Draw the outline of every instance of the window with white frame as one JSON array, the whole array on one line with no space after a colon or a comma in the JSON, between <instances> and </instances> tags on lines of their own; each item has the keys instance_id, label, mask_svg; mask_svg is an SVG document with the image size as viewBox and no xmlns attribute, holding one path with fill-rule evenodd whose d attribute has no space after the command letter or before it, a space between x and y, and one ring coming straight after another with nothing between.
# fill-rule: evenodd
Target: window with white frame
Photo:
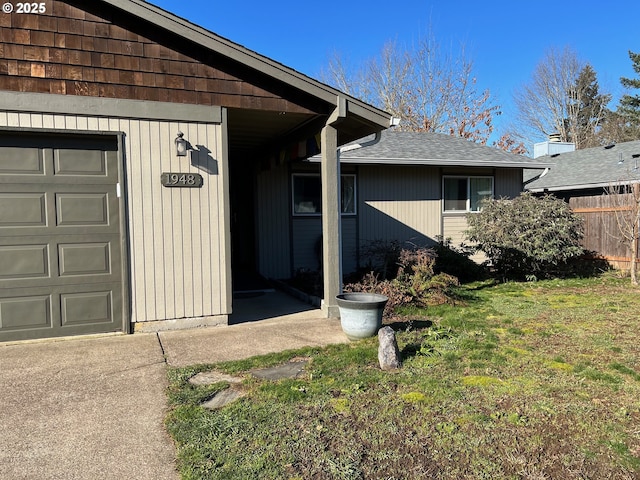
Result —
<instances>
[{"instance_id":1,"label":"window with white frame","mask_svg":"<svg viewBox=\"0 0 640 480\"><path fill-rule=\"evenodd\" d=\"M322 213L321 204L321 188L320 175L316 174L292 174L293 215L319 215ZM344 215L356 215L356 186L355 175L351 174L341 175L341 213Z\"/></svg>"},{"instance_id":2,"label":"window with white frame","mask_svg":"<svg viewBox=\"0 0 640 480\"><path fill-rule=\"evenodd\" d=\"M443 208L445 212L480 212L482 200L493 197L494 179L489 176L445 176L443 179L443 188L444 196Z\"/></svg>"}]
</instances>

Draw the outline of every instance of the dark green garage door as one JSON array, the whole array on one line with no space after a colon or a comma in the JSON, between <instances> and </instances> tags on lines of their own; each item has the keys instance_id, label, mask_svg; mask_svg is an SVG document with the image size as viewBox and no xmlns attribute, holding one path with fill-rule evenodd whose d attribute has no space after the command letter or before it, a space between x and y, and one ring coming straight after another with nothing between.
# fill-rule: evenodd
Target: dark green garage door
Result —
<instances>
[{"instance_id":1,"label":"dark green garage door","mask_svg":"<svg viewBox=\"0 0 640 480\"><path fill-rule=\"evenodd\" d=\"M118 152L118 139L114 136L66 136L0 131L0 341L119 331L126 327L123 317L123 263L121 241L119 184L121 167Z\"/></svg>"}]
</instances>

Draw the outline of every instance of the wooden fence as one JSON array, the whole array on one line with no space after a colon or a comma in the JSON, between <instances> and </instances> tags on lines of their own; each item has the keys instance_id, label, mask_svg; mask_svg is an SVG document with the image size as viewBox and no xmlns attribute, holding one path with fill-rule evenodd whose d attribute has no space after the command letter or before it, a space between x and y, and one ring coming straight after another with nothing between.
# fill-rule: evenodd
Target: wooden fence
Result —
<instances>
[{"instance_id":1,"label":"wooden fence","mask_svg":"<svg viewBox=\"0 0 640 480\"><path fill-rule=\"evenodd\" d=\"M634 210L629 204L632 200L631 194L623 195L613 195L601 194L599 195L569 198L569 204L575 213L579 214L584 220L584 236L583 245L586 250L597 252L614 266L620 268L629 268L631 253L628 243L623 240L619 226L624 216L629 217ZM640 259L640 250L638 255Z\"/></svg>"}]
</instances>

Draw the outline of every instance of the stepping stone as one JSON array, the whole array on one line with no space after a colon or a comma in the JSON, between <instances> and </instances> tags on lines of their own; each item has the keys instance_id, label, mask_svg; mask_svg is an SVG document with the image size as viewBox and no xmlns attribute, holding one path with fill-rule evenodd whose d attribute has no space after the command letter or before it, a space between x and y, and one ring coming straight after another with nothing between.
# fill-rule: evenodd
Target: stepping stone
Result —
<instances>
[{"instance_id":1,"label":"stepping stone","mask_svg":"<svg viewBox=\"0 0 640 480\"><path fill-rule=\"evenodd\" d=\"M229 388L216 393L213 397L207 401L201 404L202 407L213 410L221 408L234 402L245 395L245 392L233 388Z\"/></svg>"},{"instance_id":2,"label":"stepping stone","mask_svg":"<svg viewBox=\"0 0 640 480\"><path fill-rule=\"evenodd\" d=\"M282 365L274 367L256 370L251 372L253 375L259 378L269 380L278 380L286 378L296 378L302 374L306 365L308 364L308 361L292 361Z\"/></svg>"},{"instance_id":3,"label":"stepping stone","mask_svg":"<svg viewBox=\"0 0 640 480\"><path fill-rule=\"evenodd\" d=\"M222 382L227 382L233 384L241 383L243 380L242 378L236 377L219 372L215 371L210 371L208 372L202 372L192 377L188 380L192 385L203 386L211 385L215 383Z\"/></svg>"}]
</instances>

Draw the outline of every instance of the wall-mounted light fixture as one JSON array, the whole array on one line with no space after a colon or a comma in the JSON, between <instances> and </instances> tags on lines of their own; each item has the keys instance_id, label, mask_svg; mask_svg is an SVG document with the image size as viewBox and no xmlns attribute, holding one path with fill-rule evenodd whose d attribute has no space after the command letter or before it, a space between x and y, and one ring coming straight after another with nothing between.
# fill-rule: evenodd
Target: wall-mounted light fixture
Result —
<instances>
[{"instance_id":1,"label":"wall-mounted light fixture","mask_svg":"<svg viewBox=\"0 0 640 480\"><path fill-rule=\"evenodd\" d=\"M178 131L177 136L175 139L176 151L176 155L179 156L187 156L188 144L187 140L184 139L184 133L180 131Z\"/></svg>"}]
</instances>

